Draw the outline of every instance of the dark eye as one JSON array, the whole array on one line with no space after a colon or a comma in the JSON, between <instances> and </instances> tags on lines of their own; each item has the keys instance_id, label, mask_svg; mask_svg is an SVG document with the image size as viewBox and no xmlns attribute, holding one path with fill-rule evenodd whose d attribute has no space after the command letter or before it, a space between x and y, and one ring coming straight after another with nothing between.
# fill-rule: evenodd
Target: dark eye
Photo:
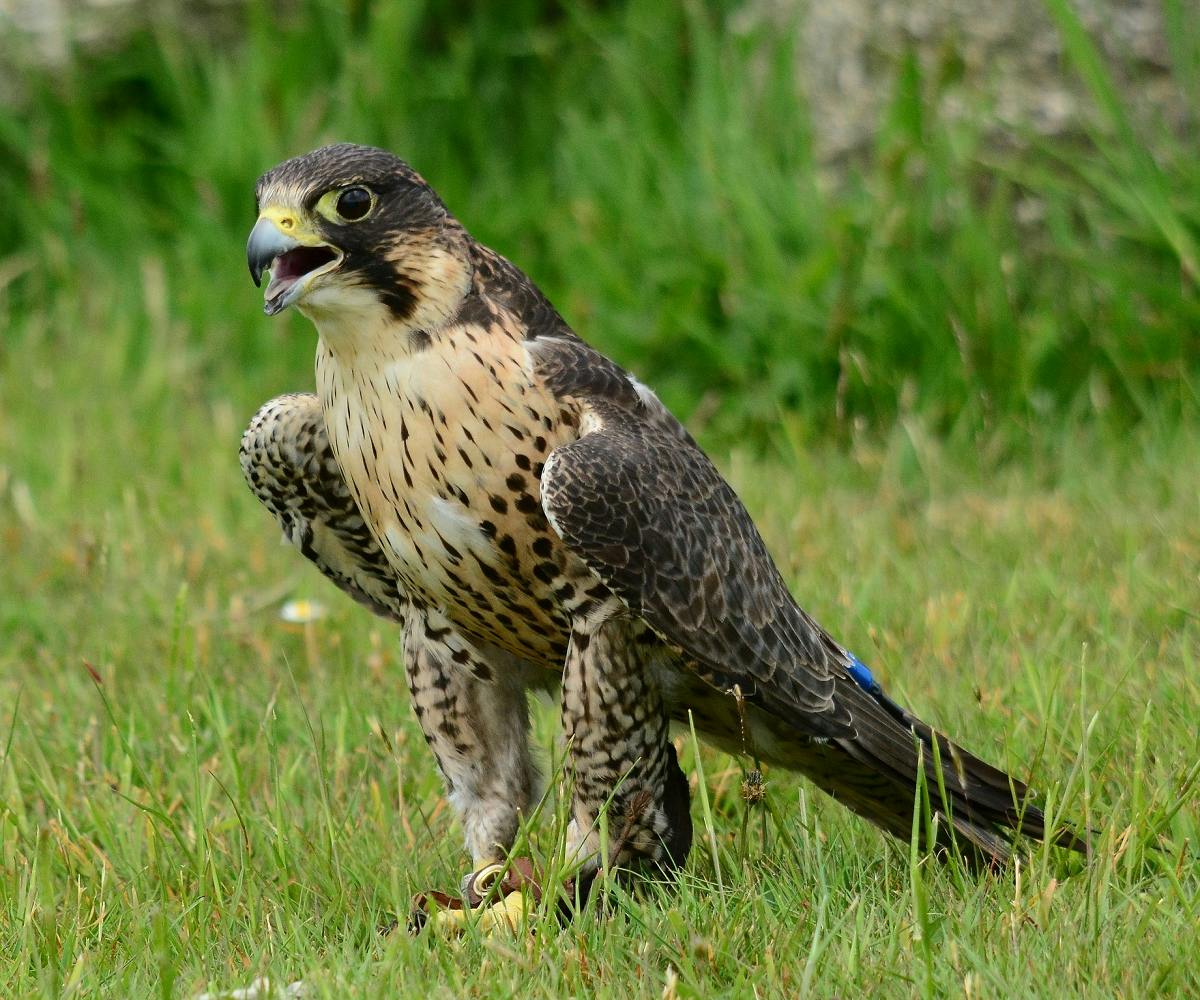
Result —
<instances>
[{"instance_id":1,"label":"dark eye","mask_svg":"<svg viewBox=\"0 0 1200 1000\"><path fill-rule=\"evenodd\" d=\"M350 221L356 221L362 219L370 210L372 203L372 197L369 191L362 187L349 187L341 193L336 203L336 210L341 217Z\"/></svg>"}]
</instances>

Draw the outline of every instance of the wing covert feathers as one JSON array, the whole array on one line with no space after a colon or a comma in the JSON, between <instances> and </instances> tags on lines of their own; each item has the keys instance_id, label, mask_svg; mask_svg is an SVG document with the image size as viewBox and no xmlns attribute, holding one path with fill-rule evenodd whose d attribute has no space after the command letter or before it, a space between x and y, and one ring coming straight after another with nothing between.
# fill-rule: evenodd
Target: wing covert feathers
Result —
<instances>
[{"instance_id":1,"label":"wing covert feathers","mask_svg":"<svg viewBox=\"0 0 1200 1000\"><path fill-rule=\"evenodd\" d=\"M585 415L581 437L551 453L542 478L542 505L554 530L624 603L682 655L689 667L718 689L738 694L796 726L798 736L826 738L850 781L854 772L868 786L886 778L893 790L891 797L840 791L836 772L821 784L892 833L908 837L918 773L924 772L932 806L943 818L938 837L947 846L953 829L960 849L976 860L1000 863L1010 856L1011 831L1018 829L1038 839L1046 837L1043 813L1030 803L1027 786L958 746L884 696L859 684L849 670L856 661L796 604L746 509L716 468L654 396L581 341L553 338L534 342L538 372L558 398L575 400ZM1082 844L1069 831L1055 835L1056 842L1079 850Z\"/></svg>"}]
</instances>

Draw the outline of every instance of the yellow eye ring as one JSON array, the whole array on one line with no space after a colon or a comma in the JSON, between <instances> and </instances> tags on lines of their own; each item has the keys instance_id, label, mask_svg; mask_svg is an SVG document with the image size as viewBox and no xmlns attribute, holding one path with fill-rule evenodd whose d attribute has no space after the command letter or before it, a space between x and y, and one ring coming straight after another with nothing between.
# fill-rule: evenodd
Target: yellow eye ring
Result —
<instances>
[{"instance_id":1,"label":"yellow eye ring","mask_svg":"<svg viewBox=\"0 0 1200 1000\"><path fill-rule=\"evenodd\" d=\"M347 187L334 189L323 195L316 206L318 211L332 221L340 223L351 223L363 220L370 214L376 204L376 197L371 190L361 185L352 185Z\"/></svg>"}]
</instances>

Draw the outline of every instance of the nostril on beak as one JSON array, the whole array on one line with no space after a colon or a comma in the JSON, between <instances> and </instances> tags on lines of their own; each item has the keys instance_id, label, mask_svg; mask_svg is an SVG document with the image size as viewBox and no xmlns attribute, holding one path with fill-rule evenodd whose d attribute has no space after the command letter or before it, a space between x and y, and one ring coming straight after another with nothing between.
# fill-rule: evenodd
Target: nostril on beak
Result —
<instances>
[{"instance_id":1,"label":"nostril on beak","mask_svg":"<svg viewBox=\"0 0 1200 1000\"><path fill-rule=\"evenodd\" d=\"M261 281L262 272L272 267L272 262L278 257L299 246L297 240L286 233L281 227L280 221L261 216L252 230L247 243L247 261L252 278L257 286Z\"/></svg>"}]
</instances>

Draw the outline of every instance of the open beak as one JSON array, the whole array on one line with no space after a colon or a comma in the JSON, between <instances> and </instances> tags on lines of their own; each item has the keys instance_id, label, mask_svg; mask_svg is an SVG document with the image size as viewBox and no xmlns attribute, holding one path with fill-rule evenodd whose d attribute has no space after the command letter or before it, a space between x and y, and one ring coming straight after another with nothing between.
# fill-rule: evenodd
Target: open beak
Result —
<instances>
[{"instance_id":1,"label":"open beak","mask_svg":"<svg viewBox=\"0 0 1200 1000\"><path fill-rule=\"evenodd\" d=\"M265 292L264 310L267 315L275 315L297 300L316 275L333 269L341 261L342 253L325 243L305 243L283 232L273 218L263 214L257 221L250 234L247 245L247 264L256 286L261 286L263 272L269 270L271 277Z\"/></svg>"}]
</instances>

